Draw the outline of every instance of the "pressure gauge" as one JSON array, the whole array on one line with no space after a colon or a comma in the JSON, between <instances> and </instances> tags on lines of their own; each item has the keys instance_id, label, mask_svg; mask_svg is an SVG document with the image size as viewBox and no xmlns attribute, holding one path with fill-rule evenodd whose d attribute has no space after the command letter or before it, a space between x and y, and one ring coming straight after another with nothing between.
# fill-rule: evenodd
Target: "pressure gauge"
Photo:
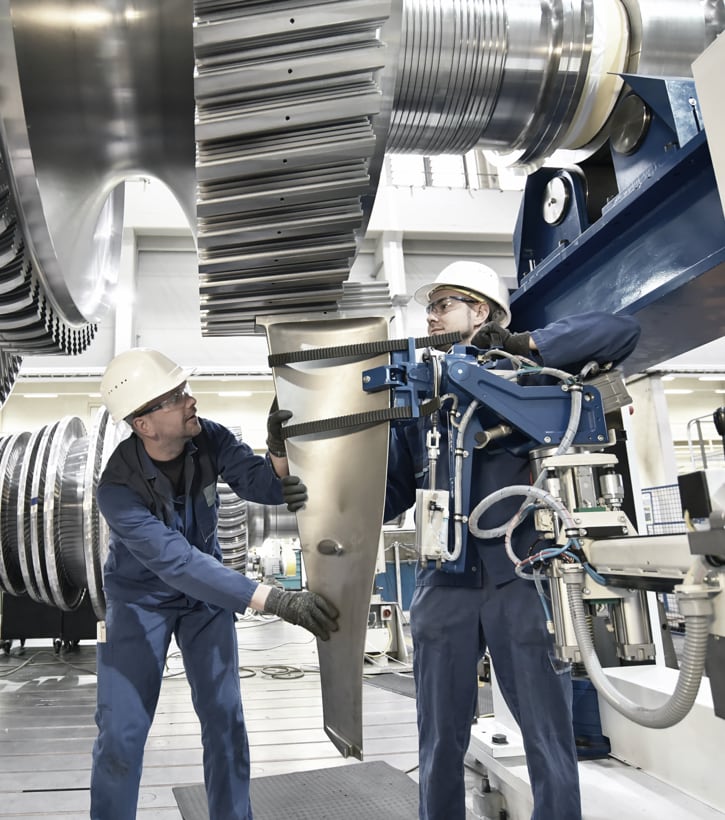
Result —
<instances>
[{"instance_id":1,"label":"pressure gauge","mask_svg":"<svg viewBox=\"0 0 725 820\"><path fill-rule=\"evenodd\" d=\"M547 184L544 191L542 211L544 221L550 225L557 225L561 223L568 212L571 195L571 188L570 183L566 178L559 176L555 176Z\"/></svg>"}]
</instances>

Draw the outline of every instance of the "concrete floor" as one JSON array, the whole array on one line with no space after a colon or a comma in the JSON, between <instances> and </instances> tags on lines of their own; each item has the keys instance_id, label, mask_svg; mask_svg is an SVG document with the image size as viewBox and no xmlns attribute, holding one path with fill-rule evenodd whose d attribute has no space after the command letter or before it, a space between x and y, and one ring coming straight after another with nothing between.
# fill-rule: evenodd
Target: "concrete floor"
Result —
<instances>
[{"instance_id":1,"label":"concrete floor","mask_svg":"<svg viewBox=\"0 0 725 820\"><path fill-rule=\"evenodd\" d=\"M84 820L88 817L91 750L96 731L93 719L95 704L95 643L82 641L75 650L54 651L52 640L28 641L22 655L17 644L8 655L0 654L0 816L6 820L39 820L51 817L61 820ZM340 756L322 729L322 709L315 641L303 629L272 619L253 617L241 619L238 626L243 699L250 740L253 777L357 764ZM180 816L172 790L173 786L202 782L201 749L198 725L178 653L171 651L158 709L147 745L138 812L138 820L179 820ZM381 760L417 780L417 736L414 698L374 685L363 685L363 745L365 761ZM280 677L269 668L289 667L297 677ZM407 668L392 663L389 672L409 675ZM467 774L469 791L480 781L472 771Z\"/></svg>"}]
</instances>

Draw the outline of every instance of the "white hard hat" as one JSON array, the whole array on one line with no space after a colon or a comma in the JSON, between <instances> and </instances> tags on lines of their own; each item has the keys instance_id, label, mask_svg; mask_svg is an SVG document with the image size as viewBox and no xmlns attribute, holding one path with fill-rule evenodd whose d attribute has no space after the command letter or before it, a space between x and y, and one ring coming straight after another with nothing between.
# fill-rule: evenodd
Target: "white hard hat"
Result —
<instances>
[{"instance_id":1,"label":"white hard hat","mask_svg":"<svg viewBox=\"0 0 725 820\"><path fill-rule=\"evenodd\" d=\"M476 297L481 297L493 303L500 308L504 316L491 319L504 327L508 326L511 320L510 305L508 289L495 271L488 266L481 263L470 261L457 261L447 266L439 273L434 282L423 286L417 289L414 295L415 301L427 306L436 290L444 288L455 288Z\"/></svg>"},{"instance_id":2,"label":"white hard hat","mask_svg":"<svg viewBox=\"0 0 725 820\"><path fill-rule=\"evenodd\" d=\"M100 388L103 400L115 424L125 418L151 401L181 385L193 371L181 367L163 354L155 350L147 348L133 348L118 355L109 363L102 377Z\"/></svg>"}]
</instances>

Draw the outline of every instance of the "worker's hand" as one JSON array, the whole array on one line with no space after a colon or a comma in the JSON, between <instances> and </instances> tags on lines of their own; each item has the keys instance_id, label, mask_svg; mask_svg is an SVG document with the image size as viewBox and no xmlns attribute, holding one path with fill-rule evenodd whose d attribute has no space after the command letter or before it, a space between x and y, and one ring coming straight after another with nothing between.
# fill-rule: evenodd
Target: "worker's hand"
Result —
<instances>
[{"instance_id":1,"label":"worker's hand","mask_svg":"<svg viewBox=\"0 0 725 820\"><path fill-rule=\"evenodd\" d=\"M286 453L282 431L283 423L292 417L292 412L288 410L279 410L276 394L270 409L267 421L267 438L266 442L268 450L271 455L282 458L286 458Z\"/></svg>"},{"instance_id":2,"label":"worker's hand","mask_svg":"<svg viewBox=\"0 0 725 820\"><path fill-rule=\"evenodd\" d=\"M284 501L287 505L287 509L292 512L295 512L303 506L308 498L307 489L298 476L290 475L281 478Z\"/></svg>"},{"instance_id":3,"label":"worker's hand","mask_svg":"<svg viewBox=\"0 0 725 820\"><path fill-rule=\"evenodd\" d=\"M531 356L530 342L531 334L527 332L514 333L494 322L490 322L483 325L472 338L471 344L481 349L500 348L513 355L522 356Z\"/></svg>"},{"instance_id":4,"label":"worker's hand","mask_svg":"<svg viewBox=\"0 0 725 820\"><path fill-rule=\"evenodd\" d=\"M335 606L316 593L309 591L284 591L272 586L265 603L264 608L265 613L273 614L290 623L302 626L322 641L329 640L330 633L338 630L337 620L339 613Z\"/></svg>"}]
</instances>

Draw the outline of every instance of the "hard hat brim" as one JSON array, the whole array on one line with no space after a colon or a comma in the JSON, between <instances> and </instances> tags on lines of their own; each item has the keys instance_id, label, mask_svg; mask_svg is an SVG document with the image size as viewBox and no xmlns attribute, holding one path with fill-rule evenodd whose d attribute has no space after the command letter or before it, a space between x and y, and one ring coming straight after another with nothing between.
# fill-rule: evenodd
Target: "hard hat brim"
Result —
<instances>
[{"instance_id":1,"label":"hard hat brim","mask_svg":"<svg viewBox=\"0 0 725 820\"><path fill-rule=\"evenodd\" d=\"M430 296L437 290L452 290L459 291L468 295L474 296L482 301L488 301L489 298L477 291L467 288L451 284L439 283L434 282L420 287L414 292L414 300L423 306L427 306L430 301Z\"/></svg>"}]
</instances>

